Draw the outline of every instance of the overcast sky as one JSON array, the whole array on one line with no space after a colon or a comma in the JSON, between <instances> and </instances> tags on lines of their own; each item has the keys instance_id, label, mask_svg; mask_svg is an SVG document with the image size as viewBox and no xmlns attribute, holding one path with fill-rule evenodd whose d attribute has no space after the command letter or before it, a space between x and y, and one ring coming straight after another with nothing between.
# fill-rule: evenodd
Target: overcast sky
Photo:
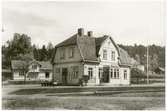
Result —
<instances>
[{"instance_id":1,"label":"overcast sky","mask_svg":"<svg viewBox=\"0 0 167 111\"><path fill-rule=\"evenodd\" d=\"M96 36L111 35L116 42L120 44L133 45L134 43L146 45L149 44L154 44L164 46L165 44L165 10L164 3L156 1L144 2L145 1L139 2L140 1L136 2L3 2L2 7L2 24L4 29L2 41L3 44L8 40L12 38L14 32L20 33L24 33L28 35L32 38L32 42L40 46L49 42L51 42L55 45L60 42L67 38L76 33L78 28L82 27L85 29L85 33L90 30L92 30L95 37Z\"/></svg>"}]
</instances>

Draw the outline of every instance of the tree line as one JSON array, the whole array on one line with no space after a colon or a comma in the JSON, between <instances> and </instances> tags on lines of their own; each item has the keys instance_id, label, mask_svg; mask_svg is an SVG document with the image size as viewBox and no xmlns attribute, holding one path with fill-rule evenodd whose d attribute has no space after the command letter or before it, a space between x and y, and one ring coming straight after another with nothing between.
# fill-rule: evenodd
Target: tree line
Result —
<instances>
[{"instance_id":1,"label":"tree line","mask_svg":"<svg viewBox=\"0 0 167 111\"><path fill-rule=\"evenodd\" d=\"M163 67L164 69L165 65L165 46L161 47L162 46L158 46L154 44L148 46L149 51L148 62L149 70L153 71L158 67ZM147 60L147 48L146 46L134 44L134 46L130 45L125 45L119 44L119 48L120 47L126 50L130 56L136 60L136 61L142 65L144 65L146 68Z\"/></svg>"}]
</instances>

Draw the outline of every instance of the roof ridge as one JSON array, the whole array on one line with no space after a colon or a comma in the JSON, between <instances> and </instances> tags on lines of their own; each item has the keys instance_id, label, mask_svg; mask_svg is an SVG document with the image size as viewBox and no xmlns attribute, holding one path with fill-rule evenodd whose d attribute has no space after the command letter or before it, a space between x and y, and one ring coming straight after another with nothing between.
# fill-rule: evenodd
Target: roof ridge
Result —
<instances>
[{"instance_id":1,"label":"roof ridge","mask_svg":"<svg viewBox=\"0 0 167 111\"><path fill-rule=\"evenodd\" d=\"M70 42L74 42L75 43L75 41L74 40L75 40L75 37L77 37L77 34L75 34L70 37L62 41L62 42L59 43L55 47L61 47L61 46L64 46L64 44L66 45L65 43L67 43L67 44L73 44L73 43L70 43ZM70 41L71 39L74 39L74 40ZM69 42L69 43L66 42ZM69 42L70 41L70 42Z\"/></svg>"}]
</instances>

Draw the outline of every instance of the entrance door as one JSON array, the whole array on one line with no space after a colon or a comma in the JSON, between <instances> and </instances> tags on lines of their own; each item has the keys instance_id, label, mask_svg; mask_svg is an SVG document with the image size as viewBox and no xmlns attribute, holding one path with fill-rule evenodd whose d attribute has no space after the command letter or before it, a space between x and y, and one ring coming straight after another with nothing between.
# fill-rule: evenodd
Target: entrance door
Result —
<instances>
[{"instance_id":1,"label":"entrance door","mask_svg":"<svg viewBox=\"0 0 167 111\"><path fill-rule=\"evenodd\" d=\"M109 67L103 67L103 71L102 82L107 83L109 82Z\"/></svg>"},{"instance_id":2,"label":"entrance door","mask_svg":"<svg viewBox=\"0 0 167 111\"><path fill-rule=\"evenodd\" d=\"M62 81L63 85L67 85L67 75L68 73L67 68L62 68Z\"/></svg>"}]
</instances>

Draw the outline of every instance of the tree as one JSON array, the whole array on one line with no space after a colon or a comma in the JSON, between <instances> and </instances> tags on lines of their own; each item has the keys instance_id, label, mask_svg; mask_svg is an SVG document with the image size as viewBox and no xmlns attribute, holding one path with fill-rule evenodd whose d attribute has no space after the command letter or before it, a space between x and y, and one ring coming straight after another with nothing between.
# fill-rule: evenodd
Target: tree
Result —
<instances>
[{"instance_id":1,"label":"tree","mask_svg":"<svg viewBox=\"0 0 167 111\"><path fill-rule=\"evenodd\" d=\"M52 43L50 41L47 46L48 55L47 58L49 60L51 60L53 52L54 52L54 48Z\"/></svg>"},{"instance_id":2,"label":"tree","mask_svg":"<svg viewBox=\"0 0 167 111\"><path fill-rule=\"evenodd\" d=\"M28 35L24 34L15 33L12 40L9 40L5 43L7 43L7 46L3 46L2 49L3 47L2 56L3 54L3 59L2 66L6 68L10 68L11 66L11 60L14 59L21 59L19 58L23 55L29 54L27 53L32 53L31 43L31 39Z\"/></svg>"},{"instance_id":3,"label":"tree","mask_svg":"<svg viewBox=\"0 0 167 111\"><path fill-rule=\"evenodd\" d=\"M31 38L25 34L21 34L15 33L14 36L13 40L12 40L8 42L8 46L11 46L9 47L11 50L10 49L11 53L16 54L13 56L16 56L20 54L24 54L23 55L27 53L30 53L31 51Z\"/></svg>"},{"instance_id":4,"label":"tree","mask_svg":"<svg viewBox=\"0 0 167 111\"><path fill-rule=\"evenodd\" d=\"M32 47L34 59L36 60L40 60L39 50L37 49L35 43Z\"/></svg>"},{"instance_id":5,"label":"tree","mask_svg":"<svg viewBox=\"0 0 167 111\"><path fill-rule=\"evenodd\" d=\"M140 57L137 53L135 56L135 60L140 64Z\"/></svg>"},{"instance_id":6,"label":"tree","mask_svg":"<svg viewBox=\"0 0 167 111\"><path fill-rule=\"evenodd\" d=\"M46 49L45 45L43 45L41 50L40 51L40 61L46 61L47 59L48 54Z\"/></svg>"},{"instance_id":7,"label":"tree","mask_svg":"<svg viewBox=\"0 0 167 111\"><path fill-rule=\"evenodd\" d=\"M131 78L133 79L134 78L138 80L135 82L139 83L139 80L143 78L146 78L146 76L143 71L140 70L136 68L132 68L131 71Z\"/></svg>"},{"instance_id":8,"label":"tree","mask_svg":"<svg viewBox=\"0 0 167 111\"><path fill-rule=\"evenodd\" d=\"M151 56L150 65L150 70L153 71L159 66L158 62L158 58L157 54L153 54L152 58Z\"/></svg>"},{"instance_id":9,"label":"tree","mask_svg":"<svg viewBox=\"0 0 167 111\"><path fill-rule=\"evenodd\" d=\"M140 56L138 57L137 58L139 58L140 58L140 62L141 64L146 66L147 57L146 54L147 51L146 50L147 47L146 46L134 44L133 46L129 45L121 45L123 44L119 45L119 47L120 47L127 51L130 56L134 58L136 58L136 53L138 55ZM158 66L163 67L165 67L165 46L161 47L162 46L158 46L154 44L153 45L149 45L149 62L152 62L153 56L155 54L156 54L158 58L158 62L154 62L154 63L158 63Z\"/></svg>"}]
</instances>

